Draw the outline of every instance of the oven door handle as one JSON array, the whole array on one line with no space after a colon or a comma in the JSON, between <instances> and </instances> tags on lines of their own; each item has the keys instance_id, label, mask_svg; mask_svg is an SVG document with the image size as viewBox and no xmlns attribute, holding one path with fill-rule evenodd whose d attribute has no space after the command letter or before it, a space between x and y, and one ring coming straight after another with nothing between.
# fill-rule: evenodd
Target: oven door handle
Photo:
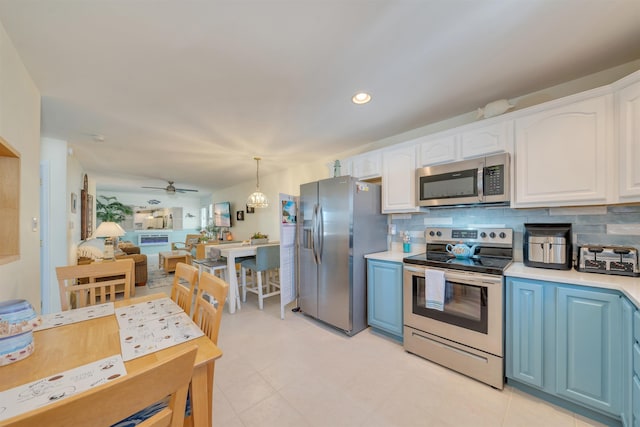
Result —
<instances>
[{"instance_id":1,"label":"oven door handle","mask_svg":"<svg viewBox=\"0 0 640 427\"><path fill-rule=\"evenodd\" d=\"M485 276L480 277L476 274L470 273L462 273L450 271L445 271L445 280L450 282L480 286L490 284L502 284L502 276L489 277ZM404 266L404 270L413 273L417 273L418 276L425 277L425 268L420 268Z\"/></svg>"}]
</instances>

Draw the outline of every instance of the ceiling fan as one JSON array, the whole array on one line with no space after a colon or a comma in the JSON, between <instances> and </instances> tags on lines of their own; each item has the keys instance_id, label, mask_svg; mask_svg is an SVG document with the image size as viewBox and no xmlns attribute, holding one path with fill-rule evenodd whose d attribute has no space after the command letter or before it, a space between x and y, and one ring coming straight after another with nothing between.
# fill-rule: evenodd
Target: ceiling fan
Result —
<instances>
[{"instance_id":1,"label":"ceiling fan","mask_svg":"<svg viewBox=\"0 0 640 427\"><path fill-rule=\"evenodd\" d=\"M140 188L156 189L165 190L167 193L172 194L176 193L176 192L180 193L191 192L198 192L198 190L192 189L177 188L173 185L175 181L168 181L168 185L165 187L157 187L143 186Z\"/></svg>"}]
</instances>

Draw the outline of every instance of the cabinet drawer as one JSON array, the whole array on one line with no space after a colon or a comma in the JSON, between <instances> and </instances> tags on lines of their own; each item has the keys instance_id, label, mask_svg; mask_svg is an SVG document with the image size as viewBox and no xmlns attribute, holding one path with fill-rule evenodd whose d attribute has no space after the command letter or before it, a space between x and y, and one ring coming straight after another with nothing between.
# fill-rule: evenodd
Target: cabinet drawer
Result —
<instances>
[{"instance_id":1,"label":"cabinet drawer","mask_svg":"<svg viewBox=\"0 0 640 427\"><path fill-rule=\"evenodd\" d=\"M635 375L639 377L640 377L640 346L638 343L634 343L633 348L633 370Z\"/></svg>"},{"instance_id":2,"label":"cabinet drawer","mask_svg":"<svg viewBox=\"0 0 640 427\"><path fill-rule=\"evenodd\" d=\"M640 311L636 311L634 312L633 325L633 334L635 341L640 342Z\"/></svg>"}]
</instances>

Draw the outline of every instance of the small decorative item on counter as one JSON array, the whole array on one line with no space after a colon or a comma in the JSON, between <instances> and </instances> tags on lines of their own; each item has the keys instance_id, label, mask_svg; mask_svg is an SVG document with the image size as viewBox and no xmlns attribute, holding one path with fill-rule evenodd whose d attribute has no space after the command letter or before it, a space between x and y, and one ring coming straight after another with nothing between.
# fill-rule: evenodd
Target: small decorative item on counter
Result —
<instances>
[{"instance_id":1,"label":"small decorative item on counter","mask_svg":"<svg viewBox=\"0 0 640 427\"><path fill-rule=\"evenodd\" d=\"M410 253L411 251L411 249L410 236L408 232L404 232L403 241L403 252L406 253Z\"/></svg>"},{"instance_id":2,"label":"small decorative item on counter","mask_svg":"<svg viewBox=\"0 0 640 427\"><path fill-rule=\"evenodd\" d=\"M22 359L32 354L34 347L32 330L41 324L41 319L30 304L26 300L14 299L0 302L0 366L9 364Z\"/></svg>"},{"instance_id":3,"label":"small decorative item on counter","mask_svg":"<svg viewBox=\"0 0 640 427\"><path fill-rule=\"evenodd\" d=\"M260 232L256 232L251 236L250 243L251 245L255 245L264 244L268 243L268 237L267 235Z\"/></svg>"}]
</instances>

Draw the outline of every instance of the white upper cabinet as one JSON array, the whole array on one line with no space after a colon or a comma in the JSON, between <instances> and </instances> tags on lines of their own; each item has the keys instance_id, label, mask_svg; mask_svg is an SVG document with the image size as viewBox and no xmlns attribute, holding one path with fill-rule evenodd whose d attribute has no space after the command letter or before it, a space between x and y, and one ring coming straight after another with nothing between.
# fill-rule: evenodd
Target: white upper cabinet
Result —
<instances>
[{"instance_id":1,"label":"white upper cabinet","mask_svg":"<svg viewBox=\"0 0 640 427\"><path fill-rule=\"evenodd\" d=\"M421 167L429 166L437 164L452 162L458 159L459 143L459 134L451 134L449 135L445 135L430 137L421 142L419 150L420 150Z\"/></svg>"},{"instance_id":2,"label":"white upper cabinet","mask_svg":"<svg viewBox=\"0 0 640 427\"><path fill-rule=\"evenodd\" d=\"M382 151L382 213L416 212L420 209L416 206L415 173L417 166L416 158L417 156L417 144L412 143L408 144L404 144L398 148L386 149Z\"/></svg>"},{"instance_id":3,"label":"white upper cabinet","mask_svg":"<svg viewBox=\"0 0 640 427\"><path fill-rule=\"evenodd\" d=\"M613 133L613 102L612 95L606 94L572 102L552 108L548 105L534 113L523 116L515 120L515 193L512 202L512 207L541 207L601 204L610 202L612 185Z\"/></svg>"},{"instance_id":4,"label":"white upper cabinet","mask_svg":"<svg viewBox=\"0 0 640 427\"><path fill-rule=\"evenodd\" d=\"M449 131L425 137L420 139L420 166L422 167L445 163L503 152L512 152L513 121L500 118L493 120L490 124L478 123L460 128L453 132Z\"/></svg>"},{"instance_id":5,"label":"white upper cabinet","mask_svg":"<svg viewBox=\"0 0 640 427\"><path fill-rule=\"evenodd\" d=\"M512 142L513 124L512 120L503 120L489 125L471 129L462 133L460 144L461 145L460 154L462 159L466 159L503 152L512 152Z\"/></svg>"},{"instance_id":6,"label":"white upper cabinet","mask_svg":"<svg viewBox=\"0 0 640 427\"><path fill-rule=\"evenodd\" d=\"M640 201L640 72L635 74L636 82L617 91L618 121L619 159L619 198L621 203Z\"/></svg>"},{"instance_id":7,"label":"white upper cabinet","mask_svg":"<svg viewBox=\"0 0 640 427\"><path fill-rule=\"evenodd\" d=\"M382 172L381 166L382 160L382 154L380 150L376 150L350 158L350 172L351 176L361 179L367 179L380 177Z\"/></svg>"}]
</instances>

